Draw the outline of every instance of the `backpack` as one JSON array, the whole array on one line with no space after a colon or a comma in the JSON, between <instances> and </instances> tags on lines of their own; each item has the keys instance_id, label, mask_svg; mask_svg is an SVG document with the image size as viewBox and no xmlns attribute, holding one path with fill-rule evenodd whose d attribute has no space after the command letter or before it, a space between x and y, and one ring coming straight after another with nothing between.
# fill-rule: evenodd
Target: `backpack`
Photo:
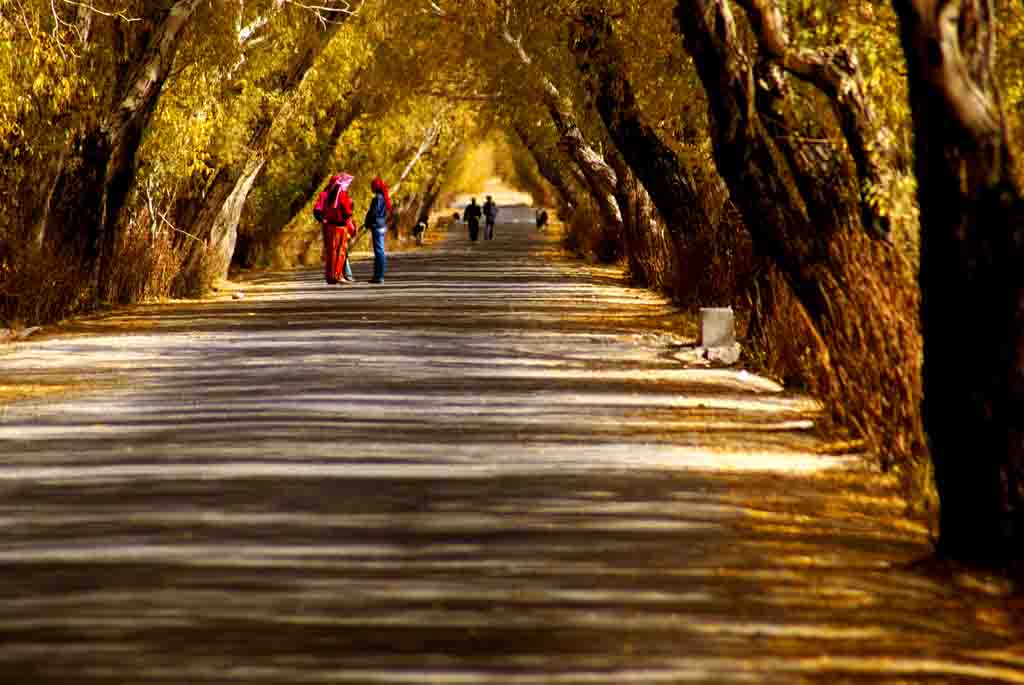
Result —
<instances>
[{"instance_id":1,"label":"backpack","mask_svg":"<svg viewBox=\"0 0 1024 685\"><path fill-rule=\"evenodd\" d=\"M323 222L335 225L345 225L350 216L347 208L342 200L343 193L339 183L334 183L326 190L321 192L315 205L313 211L314 218L319 222Z\"/></svg>"},{"instance_id":2,"label":"backpack","mask_svg":"<svg viewBox=\"0 0 1024 685\"><path fill-rule=\"evenodd\" d=\"M388 213L386 201L382 193L377 192L371 201L364 219L364 225L371 230L379 230L386 229L388 224Z\"/></svg>"}]
</instances>

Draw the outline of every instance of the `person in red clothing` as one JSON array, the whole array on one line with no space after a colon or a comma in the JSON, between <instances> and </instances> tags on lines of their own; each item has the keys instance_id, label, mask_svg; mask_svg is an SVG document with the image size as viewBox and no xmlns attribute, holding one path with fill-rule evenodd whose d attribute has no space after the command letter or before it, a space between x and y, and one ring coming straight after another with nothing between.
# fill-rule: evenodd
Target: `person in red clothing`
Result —
<instances>
[{"instance_id":1,"label":"person in red clothing","mask_svg":"<svg viewBox=\"0 0 1024 685\"><path fill-rule=\"evenodd\" d=\"M353 180L351 174L343 173L332 176L327 185L318 198L313 214L322 224L324 252L325 279L328 284L347 283L353 282L350 269L346 274L348 242L355 235L356 231L352 218L354 207L352 200L347 191Z\"/></svg>"}]
</instances>

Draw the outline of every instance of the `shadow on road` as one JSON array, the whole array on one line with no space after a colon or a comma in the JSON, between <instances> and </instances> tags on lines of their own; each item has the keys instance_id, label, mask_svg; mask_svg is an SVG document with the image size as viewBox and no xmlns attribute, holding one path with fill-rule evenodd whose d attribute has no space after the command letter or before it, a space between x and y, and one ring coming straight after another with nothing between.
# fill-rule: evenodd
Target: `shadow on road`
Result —
<instances>
[{"instance_id":1,"label":"shadow on road","mask_svg":"<svg viewBox=\"0 0 1024 685\"><path fill-rule=\"evenodd\" d=\"M687 341L676 334L635 325L670 313L668 303L641 291L593 282L584 270L535 258L551 241L526 225L501 224L495 242L471 245L456 232L436 249L396 255L384 286L326 287L315 272L281 273L252 280L242 301L145 307L78 324L77 331L20 346L3 357L6 374L103 385L62 398L10 404L0 418L0 674L10 683L788 683L1024 683L1019 610L995 583L957 584L906 569L928 551L926 531L906 518L893 484L863 470L834 470L850 460L826 455L812 431L816 405L750 373L683 365L665 352Z\"/></svg>"}]
</instances>

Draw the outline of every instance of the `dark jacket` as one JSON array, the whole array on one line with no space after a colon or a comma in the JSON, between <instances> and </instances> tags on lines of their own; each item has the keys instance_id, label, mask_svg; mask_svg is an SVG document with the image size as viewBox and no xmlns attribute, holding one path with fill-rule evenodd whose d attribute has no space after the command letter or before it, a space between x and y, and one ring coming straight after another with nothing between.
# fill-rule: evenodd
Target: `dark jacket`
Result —
<instances>
[{"instance_id":1,"label":"dark jacket","mask_svg":"<svg viewBox=\"0 0 1024 685\"><path fill-rule=\"evenodd\" d=\"M492 201L486 201L482 208L484 216L485 216L488 222L494 222L498 213L498 208L496 204Z\"/></svg>"},{"instance_id":2,"label":"dark jacket","mask_svg":"<svg viewBox=\"0 0 1024 685\"><path fill-rule=\"evenodd\" d=\"M480 205L470 203L472 204L467 205L463 213L463 217L466 222L479 222L482 212Z\"/></svg>"},{"instance_id":3,"label":"dark jacket","mask_svg":"<svg viewBox=\"0 0 1024 685\"><path fill-rule=\"evenodd\" d=\"M383 231L388 228L388 217L387 204L383 192L377 191L370 203L364 220L364 224L367 228L372 230Z\"/></svg>"}]
</instances>

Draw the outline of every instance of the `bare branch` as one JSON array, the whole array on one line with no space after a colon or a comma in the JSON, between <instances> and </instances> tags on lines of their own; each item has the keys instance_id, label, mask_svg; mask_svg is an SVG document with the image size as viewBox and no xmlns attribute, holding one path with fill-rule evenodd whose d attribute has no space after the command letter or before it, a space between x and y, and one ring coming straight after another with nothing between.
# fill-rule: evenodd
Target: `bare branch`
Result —
<instances>
[{"instance_id":1,"label":"bare branch","mask_svg":"<svg viewBox=\"0 0 1024 685\"><path fill-rule=\"evenodd\" d=\"M79 2L75 0L49 0L50 12L54 22L54 27L51 35L55 45L62 57L66 57L68 46L64 44L60 34L62 28L75 35L76 39L82 44L86 43L91 14L96 14L120 20L129 23L141 21L138 17L129 16L127 9L115 11L104 11L90 2ZM57 8L58 3L64 5L78 8L78 15L79 25L62 19ZM71 51L73 55L78 56L75 52ZM83 23L87 28L82 28Z\"/></svg>"},{"instance_id":2,"label":"bare branch","mask_svg":"<svg viewBox=\"0 0 1024 685\"><path fill-rule=\"evenodd\" d=\"M285 4L289 4L299 8L313 12L319 22L323 25L341 23L350 16L356 16L359 12L366 0L359 0L358 6L354 6L354 3L347 0L341 0L341 7L336 7L325 5L318 5L308 4L294 0L277 0L278 6Z\"/></svg>"},{"instance_id":3,"label":"bare branch","mask_svg":"<svg viewBox=\"0 0 1024 685\"><path fill-rule=\"evenodd\" d=\"M30 33L32 32L31 24L29 19L25 8L23 3L19 0L15 0L20 16L21 20L24 25L25 29Z\"/></svg>"},{"instance_id":4,"label":"bare branch","mask_svg":"<svg viewBox=\"0 0 1024 685\"><path fill-rule=\"evenodd\" d=\"M399 180L393 186L391 192L397 194L399 188L425 153L437 143L440 137L442 125L442 121L447 112L447 107L444 107L436 116L430 126L426 129L423 140L417 151L400 176Z\"/></svg>"},{"instance_id":5,"label":"bare branch","mask_svg":"<svg viewBox=\"0 0 1024 685\"><path fill-rule=\"evenodd\" d=\"M791 44L784 18L776 0L736 0L746 11L762 52L790 74L813 85L829 98L838 117L839 123L852 156L861 182L876 187L883 187L896 155L893 149L892 137L879 122L866 92L856 54L845 46L819 49L795 48ZM862 190L861 201L864 223L883 235L888 232L888 218L880 214Z\"/></svg>"},{"instance_id":6,"label":"bare branch","mask_svg":"<svg viewBox=\"0 0 1024 685\"><path fill-rule=\"evenodd\" d=\"M54 26L53 35L55 44L60 52L62 57L66 57L62 44L57 35L58 28L61 26L71 26L66 22L65 22L60 18L53 0L51 0L50 6L52 15L54 20Z\"/></svg>"},{"instance_id":7,"label":"bare branch","mask_svg":"<svg viewBox=\"0 0 1024 685\"><path fill-rule=\"evenodd\" d=\"M91 3L84 3L73 0L59 0L65 4L82 8L104 16L120 19L127 22L136 22L142 19L135 17L128 16L127 10L121 10L114 12L109 12L101 10Z\"/></svg>"},{"instance_id":8,"label":"bare branch","mask_svg":"<svg viewBox=\"0 0 1024 685\"><path fill-rule=\"evenodd\" d=\"M193 234L178 228L171 223L167 217L167 213L163 211L156 213L162 223L172 231L179 233L193 240L201 245L201 249L205 251L208 247L207 243L197 236Z\"/></svg>"},{"instance_id":9,"label":"bare branch","mask_svg":"<svg viewBox=\"0 0 1024 685\"><path fill-rule=\"evenodd\" d=\"M509 96L500 93L494 94L471 94L461 93L443 90L430 90L426 91L419 91L415 93L417 96L438 98L456 101L498 101L507 100Z\"/></svg>"}]
</instances>

